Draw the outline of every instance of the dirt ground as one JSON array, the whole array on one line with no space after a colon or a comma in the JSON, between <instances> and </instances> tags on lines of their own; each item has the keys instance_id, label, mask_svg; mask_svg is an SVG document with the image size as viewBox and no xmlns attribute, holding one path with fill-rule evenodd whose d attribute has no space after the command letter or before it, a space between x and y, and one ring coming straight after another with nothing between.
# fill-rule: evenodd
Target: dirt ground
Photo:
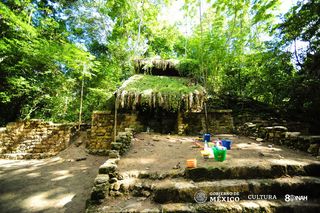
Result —
<instances>
[{"instance_id":1,"label":"dirt ground","mask_svg":"<svg viewBox=\"0 0 320 213\"><path fill-rule=\"evenodd\" d=\"M128 154L122 157L118 165L119 170L124 174L129 173L145 172L149 173L156 172L160 173L165 171L178 170L175 168L180 167L180 170L184 170L186 166L186 160L189 159L196 158L198 166L219 166L223 167L261 165L269 165L273 163L283 163L300 164L309 163L317 159L316 158L306 153L289 149L285 147L275 145L269 142L258 142L255 140L245 137L239 137L235 135L217 135L213 136L212 140L221 139L232 139L232 149L227 151L227 159L223 162L219 162L212 159L205 159L202 157L200 148L193 148L193 144L199 138L187 136L165 135L142 133L136 135L131 149Z\"/></svg>"},{"instance_id":2,"label":"dirt ground","mask_svg":"<svg viewBox=\"0 0 320 213\"><path fill-rule=\"evenodd\" d=\"M49 159L37 160L6 160L0 159L0 213L29 212L63 212L78 213L85 212L85 208L86 200L90 197L90 193L93 183L98 171L98 167L106 160L106 157L99 157L86 154L83 145L79 147L72 145L57 156ZM85 160L77 161L75 159L86 158Z\"/></svg>"},{"instance_id":3,"label":"dirt ground","mask_svg":"<svg viewBox=\"0 0 320 213\"><path fill-rule=\"evenodd\" d=\"M186 159L196 158L198 166L213 167L233 167L242 166L246 167L255 166L267 166L273 164L297 164L301 165L316 161L316 158L306 153L278 146L268 142L257 142L256 140L245 137L239 137L235 135L216 135L211 139L231 139L233 143L231 150L227 150L227 159L223 162L219 162L212 159L205 160L201 155L201 148L193 148L194 141L198 141L198 137L170 135L163 135L151 133L140 133L135 136L130 151L122 157L118 164L119 173L124 177L124 181L131 181L134 183L138 175L142 173L149 174L170 174L183 173L186 167ZM137 211L148 209L152 212L155 209L159 208L159 204L153 202L150 198L140 197L136 197L130 195L122 197L108 198L104 203L92 210L92 212L116 212L129 211L131 208ZM153 183L158 183L164 181L170 181L170 179L164 180L153 180Z\"/></svg>"},{"instance_id":4,"label":"dirt ground","mask_svg":"<svg viewBox=\"0 0 320 213\"><path fill-rule=\"evenodd\" d=\"M25 212L72 212L80 213L85 211L85 205L86 201L89 197L93 181L97 174L99 167L107 158L89 155L85 153L83 145L79 147L72 145L69 148L62 152L57 157L41 160L0 160L0 213ZM260 142L244 137L240 137L233 135L216 135L212 139L223 138L230 138L233 142L232 149L227 151L227 159L223 162L218 162L213 159L204 160L200 153L200 148L194 148L193 144L197 137L166 135L143 133L135 135L131 149L125 156L121 157L118 166L119 171L125 176L131 173L152 172L160 173L174 171L183 171L185 168L186 160L192 158L196 158L198 162L198 166L226 166L270 164L275 162L304 164L315 160L315 158L305 153L273 145L269 142ZM148 200L144 200L140 198L128 197L124 201L114 200L109 200L107 204L100 206L102 211L117 210L135 208L152 208L156 206ZM76 161L77 159L86 157L86 160Z\"/></svg>"}]
</instances>

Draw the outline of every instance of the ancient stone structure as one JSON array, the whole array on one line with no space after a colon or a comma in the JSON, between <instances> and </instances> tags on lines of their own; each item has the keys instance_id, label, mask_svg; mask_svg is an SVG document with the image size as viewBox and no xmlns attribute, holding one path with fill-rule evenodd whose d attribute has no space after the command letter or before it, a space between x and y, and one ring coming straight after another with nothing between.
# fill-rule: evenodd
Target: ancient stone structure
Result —
<instances>
[{"instance_id":1,"label":"ancient stone structure","mask_svg":"<svg viewBox=\"0 0 320 213\"><path fill-rule=\"evenodd\" d=\"M97 176L94 181L94 185L91 191L91 197L90 201L93 203L101 203L106 197L111 196L119 196L123 194L119 191L122 191L121 187L123 186L117 181L123 178L118 174L117 164L120 159L120 155L125 154L130 148L133 135L133 129L129 128L125 128L125 132L119 132L116 138L116 142L111 142L111 149L108 153L110 158L103 164L99 167L99 171Z\"/></svg>"},{"instance_id":2,"label":"ancient stone structure","mask_svg":"<svg viewBox=\"0 0 320 213\"><path fill-rule=\"evenodd\" d=\"M190 78L183 74L183 70L179 70L179 66L176 62L171 60L151 59L139 59L135 61L135 70L136 74L127 79L115 93L115 112L93 112L91 129L88 133L89 139L87 146L89 152L96 154L107 154L111 147L118 147L119 144L110 145L114 138L114 132L120 132L127 128L132 128L137 132L146 131L155 132L163 134L196 135L209 132L213 134L218 133L229 133L233 132L233 119L231 114L232 110L210 110L205 114L207 95L205 88ZM116 121L114 114L117 115ZM116 123L116 130L114 128Z\"/></svg>"},{"instance_id":3,"label":"ancient stone structure","mask_svg":"<svg viewBox=\"0 0 320 213\"><path fill-rule=\"evenodd\" d=\"M205 114L202 112L195 113L179 112L176 113L163 111L132 111L130 112L120 112L117 116L117 132L123 132L127 128L133 128L135 132L150 131L166 134L195 135L206 132L206 123ZM88 135L87 148L90 153L103 155L108 154L108 150L110 150L113 142L114 122L114 113L110 111L94 111L92 117L92 124L91 129L88 130ZM233 133L233 125L232 110L213 110L207 113L208 119L208 130L211 134L222 133Z\"/></svg>"},{"instance_id":4,"label":"ancient stone structure","mask_svg":"<svg viewBox=\"0 0 320 213\"><path fill-rule=\"evenodd\" d=\"M95 111L97 112L93 112L91 129L88 129L88 142L86 146L91 153L96 154L105 154L105 150L110 149L110 143L112 140L114 117L109 111L101 112Z\"/></svg>"},{"instance_id":5,"label":"ancient stone structure","mask_svg":"<svg viewBox=\"0 0 320 213\"><path fill-rule=\"evenodd\" d=\"M232 114L232 110L224 109L220 109L222 110L211 110L207 113L208 131L209 133L214 134L218 134L216 133L223 134L232 133L234 129L233 119ZM179 133L189 135L194 135L206 133L206 117L204 112L201 112L197 113L184 113L182 114L182 118L183 128L179 129Z\"/></svg>"},{"instance_id":6,"label":"ancient stone structure","mask_svg":"<svg viewBox=\"0 0 320 213\"><path fill-rule=\"evenodd\" d=\"M104 155L108 154L108 153L111 148L111 142L113 142L114 136L113 137L114 131L114 113L110 111L94 111L92 115L92 120L91 129L88 129L88 140L86 146L89 152L93 154L97 154ZM127 128L132 128L136 130L141 129L141 125L139 121L137 121L137 114L122 113L117 115L118 120L117 125L117 132L123 132Z\"/></svg>"},{"instance_id":7,"label":"ancient stone structure","mask_svg":"<svg viewBox=\"0 0 320 213\"><path fill-rule=\"evenodd\" d=\"M117 212L119 207L121 212L217 212L303 212L318 212L320 206L318 201L320 182L320 163L301 156L301 158L291 157L282 158L248 159L249 163L244 163L240 157L239 164L217 162L210 165L208 160L205 164L198 164L198 168L186 168L154 170L147 167L140 167L124 166L121 161L130 159L135 155L131 155L124 159L120 159L118 154L107 160L99 169L99 173L95 180L91 193L91 197L87 204L86 212L90 213L103 212ZM292 194L299 194L304 200L300 200L287 197ZM205 197L201 196L195 197L199 193ZM124 137L127 133L121 133ZM149 141L146 137L143 141ZM151 163L160 162L156 160ZM284 129L278 127L275 129Z\"/></svg>"},{"instance_id":8,"label":"ancient stone structure","mask_svg":"<svg viewBox=\"0 0 320 213\"><path fill-rule=\"evenodd\" d=\"M9 123L6 127L0 129L0 158L17 159L37 159L44 158L56 155L61 151L68 147L72 134L72 125L68 124L56 124L49 122L45 122L41 120L28 120L26 121L22 121Z\"/></svg>"},{"instance_id":9,"label":"ancient stone structure","mask_svg":"<svg viewBox=\"0 0 320 213\"><path fill-rule=\"evenodd\" d=\"M254 122L247 122L237 128L238 133L242 135L254 137L261 141L265 140L271 142L275 144L284 145L290 148L296 149L311 153L316 156L320 154L320 135L313 135L303 134L303 132L297 131L293 131L297 129L291 129L289 124L289 126L274 125L270 125L271 123L267 121L256 121Z\"/></svg>"}]
</instances>

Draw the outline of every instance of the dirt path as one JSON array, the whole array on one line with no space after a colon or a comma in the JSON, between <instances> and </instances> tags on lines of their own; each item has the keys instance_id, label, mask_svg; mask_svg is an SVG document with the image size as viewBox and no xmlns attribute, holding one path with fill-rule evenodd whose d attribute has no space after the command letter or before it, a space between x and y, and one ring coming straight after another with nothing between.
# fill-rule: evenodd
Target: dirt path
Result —
<instances>
[{"instance_id":1,"label":"dirt path","mask_svg":"<svg viewBox=\"0 0 320 213\"><path fill-rule=\"evenodd\" d=\"M92 187L93 181L97 174L98 168L106 159L106 157L99 157L86 154L83 145L77 147L73 144L69 148L60 153L57 157L41 160L0 160L0 213L27 212L63 212L80 213L85 211L85 204L90 195L90 191ZM76 161L75 159L86 157L86 160Z\"/></svg>"}]
</instances>

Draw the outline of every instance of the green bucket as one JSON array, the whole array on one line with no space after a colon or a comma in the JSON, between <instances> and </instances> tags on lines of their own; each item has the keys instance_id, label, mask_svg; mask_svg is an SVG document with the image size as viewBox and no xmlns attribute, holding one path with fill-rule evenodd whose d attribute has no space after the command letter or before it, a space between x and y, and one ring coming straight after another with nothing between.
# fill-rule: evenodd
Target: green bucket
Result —
<instances>
[{"instance_id":1,"label":"green bucket","mask_svg":"<svg viewBox=\"0 0 320 213\"><path fill-rule=\"evenodd\" d=\"M211 148L213 149L214 155L215 160L217 161L224 162L222 161L226 160L227 149L226 151L226 149L222 150L220 150L215 147Z\"/></svg>"}]
</instances>

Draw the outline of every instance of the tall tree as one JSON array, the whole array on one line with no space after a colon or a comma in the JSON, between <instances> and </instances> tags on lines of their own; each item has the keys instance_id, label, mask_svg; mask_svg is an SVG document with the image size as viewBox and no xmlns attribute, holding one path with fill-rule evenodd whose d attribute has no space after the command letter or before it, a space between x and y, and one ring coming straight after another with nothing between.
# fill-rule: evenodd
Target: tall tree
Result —
<instances>
[{"instance_id":1,"label":"tall tree","mask_svg":"<svg viewBox=\"0 0 320 213\"><path fill-rule=\"evenodd\" d=\"M68 76L71 71L76 72L80 70L79 61L89 61L93 58L88 54L67 41L66 37L58 31L53 30L59 28L59 24L53 18L47 17L43 18L39 17L36 22L30 20L31 12L35 7L33 3L28 1L24 1L16 4L9 2L8 5L0 3L1 19L0 52L1 64L0 62L1 71L0 102L2 110L1 119L2 123L9 120L13 120L19 117L24 118L32 117L36 114L46 117L57 116L56 106L57 102L61 104L61 98L68 94L72 94L72 90L67 89L72 85Z\"/></svg>"}]
</instances>

